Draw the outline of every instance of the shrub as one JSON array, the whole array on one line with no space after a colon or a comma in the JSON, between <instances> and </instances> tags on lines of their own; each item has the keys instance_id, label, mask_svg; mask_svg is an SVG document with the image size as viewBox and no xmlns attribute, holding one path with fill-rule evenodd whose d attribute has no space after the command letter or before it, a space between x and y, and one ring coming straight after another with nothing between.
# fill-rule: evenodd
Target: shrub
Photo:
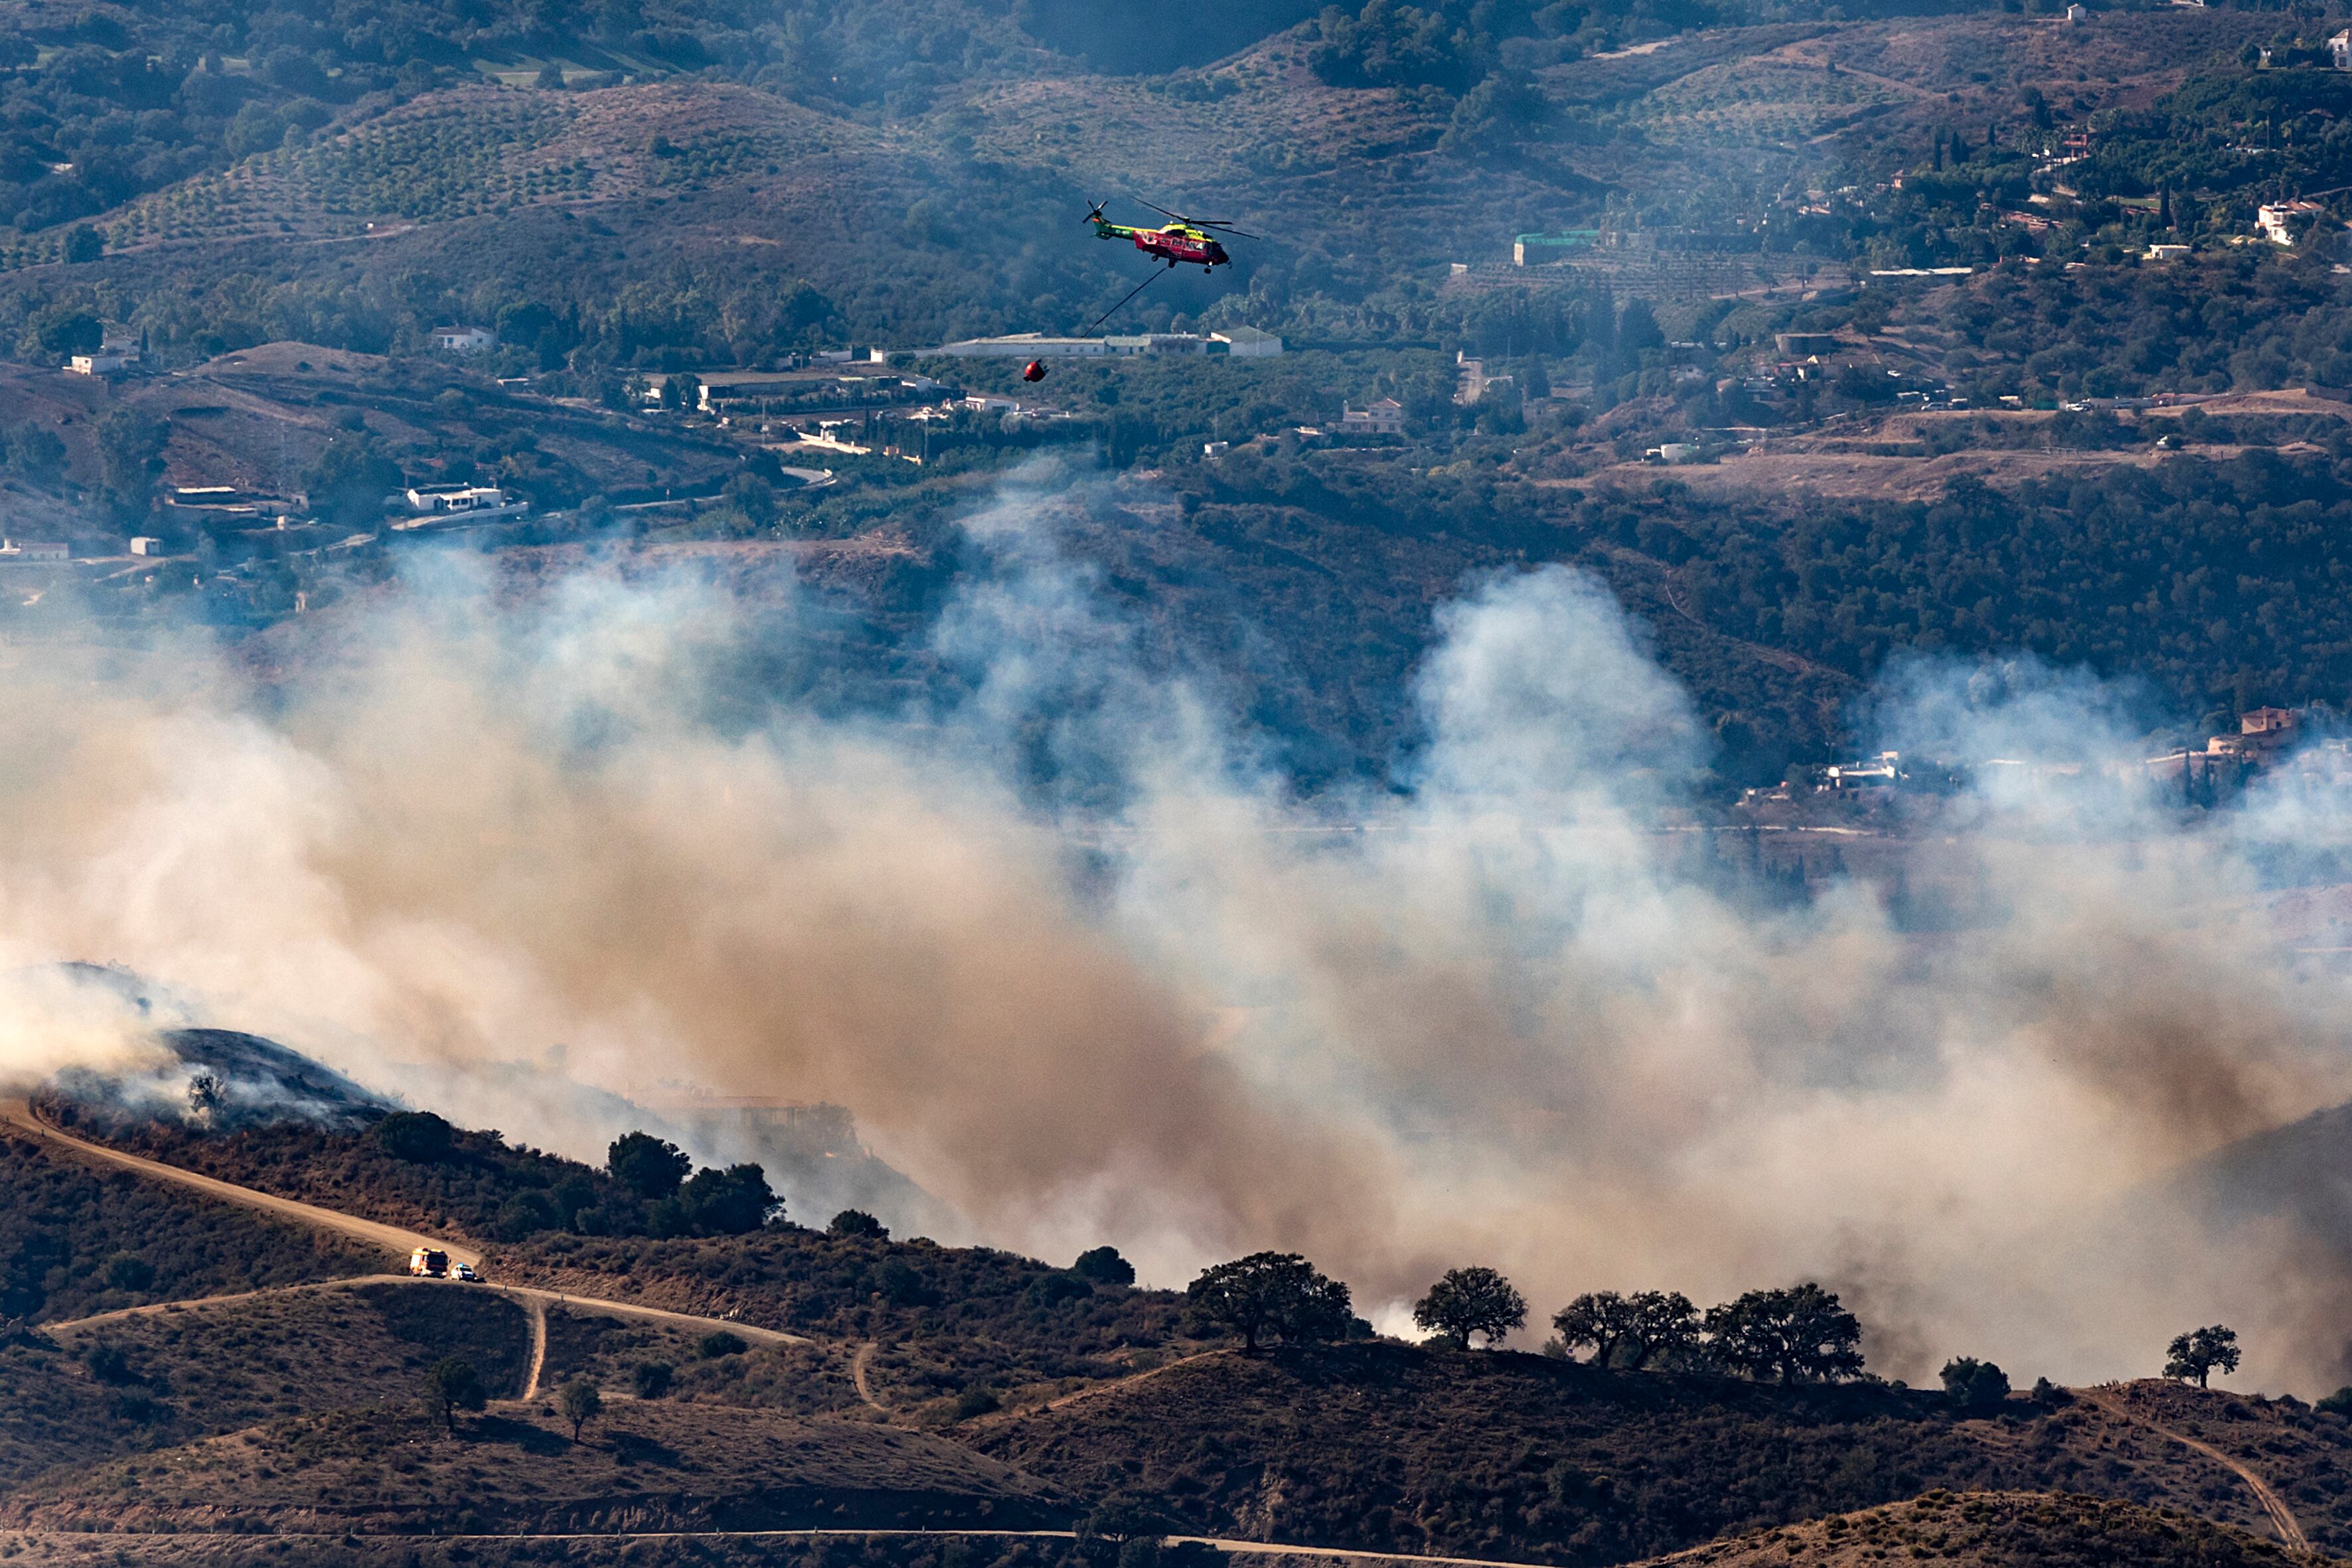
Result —
<instances>
[{"instance_id":1,"label":"shrub","mask_svg":"<svg viewBox=\"0 0 2352 1568\"><path fill-rule=\"evenodd\" d=\"M1088 1280L1073 1271L1055 1270L1038 1277L1027 1288L1027 1297L1038 1305L1050 1309L1069 1301L1091 1298L1095 1289Z\"/></svg>"},{"instance_id":2,"label":"shrub","mask_svg":"<svg viewBox=\"0 0 2352 1568\"><path fill-rule=\"evenodd\" d=\"M870 1214L856 1209L845 1209L835 1215L827 1226L828 1233L835 1237L887 1240L889 1233L877 1218Z\"/></svg>"},{"instance_id":3,"label":"shrub","mask_svg":"<svg viewBox=\"0 0 2352 1568\"><path fill-rule=\"evenodd\" d=\"M126 1353L121 1347L110 1344L98 1344L90 1347L83 1355L83 1361L92 1376L101 1383L120 1386L139 1381L131 1368Z\"/></svg>"},{"instance_id":4,"label":"shrub","mask_svg":"<svg viewBox=\"0 0 2352 1568\"><path fill-rule=\"evenodd\" d=\"M1959 1357L1948 1362L1939 1373L1947 1395L1964 1411L1981 1414L1998 1410L2011 1393L2009 1380L1999 1365L1971 1357Z\"/></svg>"},{"instance_id":5,"label":"shrub","mask_svg":"<svg viewBox=\"0 0 2352 1568\"><path fill-rule=\"evenodd\" d=\"M724 1331L715 1331L701 1337L697 1345L698 1352L702 1359L710 1360L744 1352L748 1348L745 1341L736 1334Z\"/></svg>"},{"instance_id":6,"label":"shrub","mask_svg":"<svg viewBox=\"0 0 2352 1568\"><path fill-rule=\"evenodd\" d=\"M378 1146L394 1157L415 1163L436 1163L447 1158L453 1146L453 1131L447 1121L429 1111L401 1111L389 1114L377 1123L371 1133Z\"/></svg>"},{"instance_id":7,"label":"shrub","mask_svg":"<svg viewBox=\"0 0 2352 1568\"><path fill-rule=\"evenodd\" d=\"M650 1361L637 1363L632 1370L632 1381L634 1391L640 1399L658 1399L669 1393L675 1371L667 1363Z\"/></svg>"},{"instance_id":8,"label":"shrub","mask_svg":"<svg viewBox=\"0 0 2352 1568\"><path fill-rule=\"evenodd\" d=\"M964 1389L958 1396L954 1407L957 1419L969 1419L999 1410L1002 1406L1001 1396L992 1389L981 1384Z\"/></svg>"},{"instance_id":9,"label":"shrub","mask_svg":"<svg viewBox=\"0 0 2352 1568\"><path fill-rule=\"evenodd\" d=\"M556 1227L561 1221L555 1205L547 1194L533 1190L514 1194L500 1205L494 1226L498 1239L509 1242L522 1241L536 1234Z\"/></svg>"},{"instance_id":10,"label":"shrub","mask_svg":"<svg viewBox=\"0 0 2352 1568\"><path fill-rule=\"evenodd\" d=\"M1072 1265L1071 1272L1096 1284L1118 1287L1133 1286L1137 1271L1113 1247L1101 1246L1082 1253Z\"/></svg>"},{"instance_id":11,"label":"shrub","mask_svg":"<svg viewBox=\"0 0 2352 1568\"><path fill-rule=\"evenodd\" d=\"M139 1255L126 1251L116 1253L108 1259L103 1271L106 1283L112 1289L129 1291L143 1291L152 1285L158 1274L155 1267Z\"/></svg>"}]
</instances>

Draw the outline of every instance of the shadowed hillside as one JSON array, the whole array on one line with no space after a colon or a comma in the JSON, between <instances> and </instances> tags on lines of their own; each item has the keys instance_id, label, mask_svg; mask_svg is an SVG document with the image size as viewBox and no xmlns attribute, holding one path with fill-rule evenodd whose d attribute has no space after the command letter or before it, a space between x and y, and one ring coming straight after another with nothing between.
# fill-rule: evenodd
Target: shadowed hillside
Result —
<instances>
[{"instance_id":1,"label":"shadowed hillside","mask_svg":"<svg viewBox=\"0 0 2352 1568\"><path fill-rule=\"evenodd\" d=\"M797 1420L710 1405L617 1401L575 1444L567 1424L535 1408L504 1408L459 1420L454 1435L414 1405L291 1419L106 1466L15 1495L0 1511L5 1526L68 1529L102 1519L130 1529L281 1530L426 1533L437 1526L468 1532L791 1528L1052 1528L1065 1523L1069 1510L1051 1490L996 1463L935 1438L853 1423Z\"/></svg>"},{"instance_id":2,"label":"shadowed hillside","mask_svg":"<svg viewBox=\"0 0 2352 1568\"><path fill-rule=\"evenodd\" d=\"M2142 1568L2273 1568L2311 1560L2273 1542L2178 1511L2073 1495L2037 1493L1952 1493L1937 1490L1909 1502L1741 1537L1666 1559L1680 1568L1854 1568L1892 1559L1928 1559L1976 1568L2100 1568L2126 1563Z\"/></svg>"},{"instance_id":3,"label":"shadowed hillside","mask_svg":"<svg viewBox=\"0 0 2352 1568\"><path fill-rule=\"evenodd\" d=\"M2054 1407L2014 1400L1993 1419L1964 1419L1940 1396L1866 1384L1799 1390L1678 1375L1612 1373L1536 1356L1370 1345L1212 1357L1040 1413L990 1423L969 1439L989 1452L1080 1493L1128 1485L1158 1499L1187 1529L1362 1549L1600 1563L1631 1561L1739 1531L1897 1500L1931 1489L2078 1489L2145 1504L2167 1503L2258 1531L2264 1520L2252 1495L2223 1468L2080 1400Z\"/></svg>"}]
</instances>

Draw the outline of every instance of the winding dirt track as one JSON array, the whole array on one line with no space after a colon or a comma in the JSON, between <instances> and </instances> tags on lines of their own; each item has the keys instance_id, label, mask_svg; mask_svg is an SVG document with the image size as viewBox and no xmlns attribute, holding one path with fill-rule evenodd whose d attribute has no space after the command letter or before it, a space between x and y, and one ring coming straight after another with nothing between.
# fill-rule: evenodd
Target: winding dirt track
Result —
<instances>
[{"instance_id":1,"label":"winding dirt track","mask_svg":"<svg viewBox=\"0 0 2352 1568\"><path fill-rule=\"evenodd\" d=\"M2112 1415L2164 1436L2217 1462L2235 1474L2252 1492L2285 1546L2302 1553L2313 1551L2307 1537L2285 1501L2250 1467L2210 1445L2168 1427L2129 1408L2123 1401L2103 1391L2092 1390L2083 1394L2088 1401Z\"/></svg>"},{"instance_id":2,"label":"winding dirt track","mask_svg":"<svg viewBox=\"0 0 2352 1568\"><path fill-rule=\"evenodd\" d=\"M431 1247L446 1251L453 1261L478 1267L482 1256L478 1250L442 1238L270 1194L84 1140L56 1128L40 1119L25 1100L0 1100L0 1121L84 1156L202 1192L213 1197L372 1244L404 1258L417 1247Z\"/></svg>"},{"instance_id":3,"label":"winding dirt track","mask_svg":"<svg viewBox=\"0 0 2352 1568\"><path fill-rule=\"evenodd\" d=\"M889 1408L873 1392L870 1382L870 1369L879 1346L870 1340L860 1346L852 1363L852 1375L856 1393L866 1405L878 1411L886 1411Z\"/></svg>"},{"instance_id":4,"label":"winding dirt track","mask_svg":"<svg viewBox=\"0 0 2352 1568\"><path fill-rule=\"evenodd\" d=\"M378 1246L403 1260L415 1247L430 1246L446 1252L453 1261L479 1267L483 1256L477 1250L448 1240L261 1192L78 1138L43 1121L24 1100L0 1100L0 1120L80 1156L190 1188L216 1199ZM812 1343L803 1335L643 1305L502 1282L487 1287L517 1300L532 1313L533 1350L527 1394L536 1394L545 1352L545 1307L551 1302L593 1314L627 1318L702 1331L723 1331L761 1345ZM266 1292L254 1291L169 1303L154 1303L46 1326L45 1332L69 1332L121 1318L154 1313L172 1308L193 1310L251 1298ZM452 1281L386 1274L278 1288L282 1290L322 1289L385 1283L481 1289Z\"/></svg>"}]
</instances>

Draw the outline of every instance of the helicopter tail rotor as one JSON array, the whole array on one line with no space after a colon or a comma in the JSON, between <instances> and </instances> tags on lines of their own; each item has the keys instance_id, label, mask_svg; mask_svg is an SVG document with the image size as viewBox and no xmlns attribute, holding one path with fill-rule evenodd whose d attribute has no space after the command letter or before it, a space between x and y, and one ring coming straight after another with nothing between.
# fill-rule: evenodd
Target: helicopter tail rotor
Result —
<instances>
[{"instance_id":1,"label":"helicopter tail rotor","mask_svg":"<svg viewBox=\"0 0 2352 1568\"><path fill-rule=\"evenodd\" d=\"M1106 204L1100 201L1089 202L1089 211L1084 221L1090 224L1097 224L1105 221L1104 211Z\"/></svg>"}]
</instances>

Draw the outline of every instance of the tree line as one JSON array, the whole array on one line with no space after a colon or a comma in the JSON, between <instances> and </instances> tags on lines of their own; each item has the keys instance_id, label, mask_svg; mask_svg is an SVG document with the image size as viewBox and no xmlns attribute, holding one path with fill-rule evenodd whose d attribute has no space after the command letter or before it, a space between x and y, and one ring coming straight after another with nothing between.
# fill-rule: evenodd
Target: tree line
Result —
<instances>
[{"instance_id":1,"label":"tree line","mask_svg":"<svg viewBox=\"0 0 2352 1568\"><path fill-rule=\"evenodd\" d=\"M1551 1319L1557 1336L1546 1352L1566 1358L1586 1351L1592 1364L1622 1370L1710 1371L1786 1384L1840 1381L1863 1374L1862 1327L1835 1294L1808 1281L1792 1288L1752 1290L1703 1313L1680 1292L1587 1293L1565 1306ZM1249 1352L1269 1338L1289 1344L1371 1338L1371 1325L1354 1314L1349 1287L1320 1273L1300 1255L1267 1251L1212 1267L1193 1281L1187 1293L1188 1319L1195 1332L1238 1334ZM1504 1275L1487 1267L1448 1269L1412 1307L1413 1321L1441 1343L1465 1350L1477 1339L1492 1348L1527 1322L1527 1300Z\"/></svg>"},{"instance_id":2,"label":"tree line","mask_svg":"<svg viewBox=\"0 0 2352 1568\"><path fill-rule=\"evenodd\" d=\"M1862 1325L1834 1293L1812 1280L1789 1287L1752 1289L1705 1310L1678 1290L1587 1291L1555 1312L1543 1354L1612 1371L1713 1373L1786 1385L1845 1382L1866 1376ZM1354 1314L1349 1289L1297 1254L1263 1251L1206 1268L1188 1289L1186 1327L1195 1334L1237 1334L1249 1352L1269 1339L1294 1345L1373 1338L1371 1324ZM1528 1305L1522 1294L1496 1269L1475 1265L1447 1270L1412 1307L1412 1320L1439 1345L1465 1351L1478 1339L1490 1350L1527 1324ZM2212 1373L2233 1372L2242 1363L2237 1335L2226 1326L2210 1324L2171 1340L2161 1375L2207 1387ZM1994 1363L1965 1356L1948 1360L1939 1375L1945 1394L1965 1413L1997 1411L2012 1394L2008 1375ZM2063 1403L2063 1392L2043 1378L2032 1390L2037 1404Z\"/></svg>"}]
</instances>

